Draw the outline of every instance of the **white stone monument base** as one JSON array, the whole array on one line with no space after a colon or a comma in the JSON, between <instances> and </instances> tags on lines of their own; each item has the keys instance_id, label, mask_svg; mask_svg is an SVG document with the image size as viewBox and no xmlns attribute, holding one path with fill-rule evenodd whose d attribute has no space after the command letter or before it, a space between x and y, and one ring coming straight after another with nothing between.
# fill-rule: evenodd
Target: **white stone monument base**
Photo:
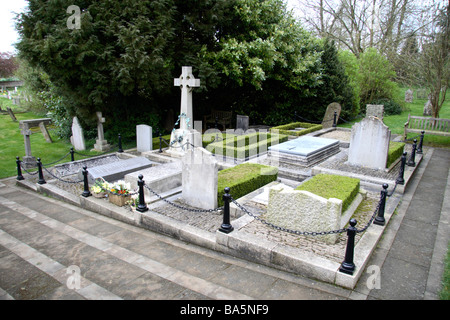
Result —
<instances>
[{"instance_id":1,"label":"white stone monument base","mask_svg":"<svg viewBox=\"0 0 450 320\"><path fill-rule=\"evenodd\" d=\"M200 133L196 130L189 130L177 129L172 132L170 142L171 144L166 152L172 156L177 157L183 157L187 151L187 150L191 149L195 147L202 147L202 137ZM177 141L179 137L183 137L180 143ZM171 142L176 141L173 143Z\"/></svg>"},{"instance_id":2,"label":"white stone monument base","mask_svg":"<svg viewBox=\"0 0 450 320\"><path fill-rule=\"evenodd\" d=\"M96 143L94 145L94 150L96 151L100 151L104 152L109 151L111 147L110 144L108 144L106 140L96 140Z\"/></svg>"}]
</instances>

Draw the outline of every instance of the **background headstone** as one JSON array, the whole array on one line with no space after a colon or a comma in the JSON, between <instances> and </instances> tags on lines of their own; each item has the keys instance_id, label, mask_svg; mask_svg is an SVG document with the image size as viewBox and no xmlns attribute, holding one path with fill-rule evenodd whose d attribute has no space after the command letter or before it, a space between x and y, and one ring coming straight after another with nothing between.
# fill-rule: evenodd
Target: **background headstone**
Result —
<instances>
[{"instance_id":1,"label":"background headstone","mask_svg":"<svg viewBox=\"0 0 450 320\"><path fill-rule=\"evenodd\" d=\"M217 207L218 177L218 164L214 156L208 151L203 148L196 147L198 148L189 149L182 158L182 197L186 202L188 204L198 208L207 209L213 209Z\"/></svg>"},{"instance_id":2,"label":"background headstone","mask_svg":"<svg viewBox=\"0 0 450 320\"><path fill-rule=\"evenodd\" d=\"M365 118L360 122L353 125L351 135L348 159L348 163L354 165L358 165L374 169L385 169L386 167L390 139L391 133L388 127L378 118L371 116Z\"/></svg>"},{"instance_id":3,"label":"background headstone","mask_svg":"<svg viewBox=\"0 0 450 320\"><path fill-rule=\"evenodd\" d=\"M367 105L366 106L366 117L372 116L375 117L380 118L378 119L383 120L384 109L384 105L373 105L369 104Z\"/></svg>"},{"instance_id":4,"label":"background headstone","mask_svg":"<svg viewBox=\"0 0 450 320\"><path fill-rule=\"evenodd\" d=\"M237 115L236 124L236 129L242 129L244 132L248 130L249 126L249 117L244 115Z\"/></svg>"},{"instance_id":5,"label":"background headstone","mask_svg":"<svg viewBox=\"0 0 450 320\"><path fill-rule=\"evenodd\" d=\"M410 89L408 89L405 93L405 102L410 103L414 102L413 101L413 91Z\"/></svg>"},{"instance_id":6,"label":"background headstone","mask_svg":"<svg viewBox=\"0 0 450 320\"><path fill-rule=\"evenodd\" d=\"M103 123L105 122L105 118L102 117L102 113L100 112L96 112L97 119L97 127L98 137L95 144L94 145L94 150L99 151L108 151L110 148L110 146L104 138L104 134Z\"/></svg>"},{"instance_id":7,"label":"background headstone","mask_svg":"<svg viewBox=\"0 0 450 320\"><path fill-rule=\"evenodd\" d=\"M431 116L432 114L432 104L429 96L428 99L424 106L423 113L424 116Z\"/></svg>"},{"instance_id":8,"label":"background headstone","mask_svg":"<svg viewBox=\"0 0 450 320\"><path fill-rule=\"evenodd\" d=\"M86 149L85 144L85 140L83 130L80 124L79 123L78 119L76 116L73 118L72 129L72 135L70 138L71 143L73 146L75 150L79 150L81 151Z\"/></svg>"},{"instance_id":9,"label":"background headstone","mask_svg":"<svg viewBox=\"0 0 450 320\"><path fill-rule=\"evenodd\" d=\"M148 125L144 124L143 124L136 126L137 149L138 152L144 152L151 151L153 146L152 138L152 127Z\"/></svg>"},{"instance_id":10,"label":"background headstone","mask_svg":"<svg viewBox=\"0 0 450 320\"><path fill-rule=\"evenodd\" d=\"M338 120L340 115L341 109L341 105L338 103L334 102L330 104L329 104L327 108L322 122L322 126L324 129L333 127L334 117L334 112L338 113L337 114L336 120L336 124Z\"/></svg>"}]
</instances>

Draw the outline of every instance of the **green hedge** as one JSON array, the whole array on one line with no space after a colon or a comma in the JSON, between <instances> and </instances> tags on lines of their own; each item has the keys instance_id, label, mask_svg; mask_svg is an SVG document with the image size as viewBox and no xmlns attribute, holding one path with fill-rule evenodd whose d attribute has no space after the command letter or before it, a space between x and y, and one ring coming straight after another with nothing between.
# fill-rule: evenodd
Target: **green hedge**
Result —
<instances>
[{"instance_id":1,"label":"green hedge","mask_svg":"<svg viewBox=\"0 0 450 320\"><path fill-rule=\"evenodd\" d=\"M359 179L343 176L324 174L320 174L313 177L299 186L294 190L304 190L320 196L327 199L332 198L343 200L342 209L342 214L348 208L358 194L360 187L360 181Z\"/></svg>"},{"instance_id":2,"label":"green hedge","mask_svg":"<svg viewBox=\"0 0 450 320\"><path fill-rule=\"evenodd\" d=\"M279 134L295 136L300 136L319 130L323 128L322 125L303 122L293 122L295 123L291 123L284 125L277 126L271 128L270 131L273 131L278 130ZM291 131L296 128L301 127L306 129L299 131Z\"/></svg>"},{"instance_id":3,"label":"green hedge","mask_svg":"<svg viewBox=\"0 0 450 320\"><path fill-rule=\"evenodd\" d=\"M405 143L399 142L395 142L391 141L389 145L388 155L387 160L386 168L387 168L400 157L402 156L404 149Z\"/></svg>"},{"instance_id":4,"label":"green hedge","mask_svg":"<svg viewBox=\"0 0 450 320\"><path fill-rule=\"evenodd\" d=\"M224 188L229 186L231 196L236 200L241 197L277 179L278 168L254 163L244 163L228 169L222 170L218 172L218 206L220 207L224 204L223 200Z\"/></svg>"},{"instance_id":5,"label":"green hedge","mask_svg":"<svg viewBox=\"0 0 450 320\"><path fill-rule=\"evenodd\" d=\"M207 145L206 149L214 154L221 154L225 156L231 156L237 159L245 159L249 157L249 155L255 155L267 150L272 145L287 141L289 136L283 135L267 133L263 134L257 133L251 133L253 134L238 136L240 135L227 135L225 139L221 141L211 143ZM260 150L262 146L265 150Z\"/></svg>"}]
</instances>

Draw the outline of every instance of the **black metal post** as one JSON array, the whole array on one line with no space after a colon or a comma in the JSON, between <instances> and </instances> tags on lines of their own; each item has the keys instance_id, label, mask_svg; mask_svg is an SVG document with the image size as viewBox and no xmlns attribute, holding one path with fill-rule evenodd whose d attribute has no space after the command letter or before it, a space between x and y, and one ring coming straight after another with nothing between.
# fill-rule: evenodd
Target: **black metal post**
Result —
<instances>
[{"instance_id":1,"label":"black metal post","mask_svg":"<svg viewBox=\"0 0 450 320\"><path fill-rule=\"evenodd\" d=\"M22 174L21 167L21 161L19 157L20 156L16 156L17 172L17 176L16 180L24 180L24 178Z\"/></svg>"},{"instance_id":2,"label":"black metal post","mask_svg":"<svg viewBox=\"0 0 450 320\"><path fill-rule=\"evenodd\" d=\"M416 163L415 162L415 156L417 144L417 139L414 139L413 142L414 142L412 146L412 150L410 158L407 163L408 166L415 167Z\"/></svg>"},{"instance_id":3,"label":"black metal post","mask_svg":"<svg viewBox=\"0 0 450 320\"><path fill-rule=\"evenodd\" d=\"M230 190L229 186L224 189L225 194L223 195L224 205L223 223L219 229L219 231L226 233L231 233L234 229L230 223L230 211L229 204L231 200Z\"/></svg>"},{"instance_id":4,"label":"black metal post","mask_svg":"<svg viewBox=\"0 0 450 320\"><path fill-rule=\"evenodd\" d=\"M37 160L38 172L39 178L37 183L40 184L46 184L46 181L45 181L42 169L42 165L41 160L39 157Z\"/></svg>"},{"instance_id":5,"label":"black metal post","mask_svg":"<svg viewBox=\"0 0 450 320\"><path fill-rule=\"evenodd\" d=\"M337 125L337 113L338 112L334 111L334 116L333 123L332 127L336 127Z\"/></svg>"},{"instance_id":6,"label":"black metal post","mask_svg":"<svg viewBox=\"0 0 450 320\"><path fill-rule=\"evenodd\" d=\"M144 193L144 185L143 176L141 173L138 177L139 195L139 203L136 209L136 210L140 212L144 212L148 210L148 208L145 202Z\"/></svg>"},{"instance_id":7,"label":"black metal post","mask_svg":"<svg viewBox=\"0 0 450 320\"><path fill-rule=\"evenodd\" d=\"M425 131L422 131L421 134L419 143L417 149L417 153L419 154L423 154L423 149L422 151L424 137Z\"/></svg>"},{"instance_id":8,"label":"black metal post","mask_svg":"<svg viewBox=\"0 0 450 320\"><path fill-rule=\"evenodd\" d=\"M159 134L159 153L162 153L162 135L160 131Z\"/></svg>"},{"instance_id":9,"label":"black metal post","mask_svg":"<svg viewBox=\"0 0 450 320\"><path fill-rule=\"evenodd\" d=\"M384 212L385 214L385 205L387 196L387 192L388 184L383 184L382 188L383 188L380 193L380 205L378 210L378 214L373 223L379 225L384 225L385 223Z\"/></svg>"},{"instance_id":10,"label":"black metal post","mask_svg":"<svg viewBox=\"0 0 450 320\"><path fill-rule=\"evenodd\" d=\"M74 147L70 148L71 160L71 162L75 161L74 156L74 148L72 148Z\"/></svg>"},{"instance_id":11,"label":"black metal post","mask_svg":"<svg viewBox=\"0 0 450 320\"><path fill-rule=\"evenodd\" d=\"M120 132L118 135L118 152L121 153L123 152L122 145L122 138Z\"/></svg>"},{"instance_id":12,"label":"black metal post","mask_svg":"<svg viewBox=\"0 0 450 320\"><path fill-rule=\"evenodd\" d=\"M403 152L403 154L401 157L400 164L399 175L396 180L397 184L404 185L405 182L404 177L404 171L406 163L407 156L407 152Z\"/></svg>"},{"instance_id":13,"label":"black metal post","mask_svg":"<svg viewBox=\"0 0 450 320\"><path fill-rule=\"evenodd\" d=\"M348 237L346 249L344 261L342 263L339 269L340 272L352 275L355 269L355 265L353 261L354 255L354 241L357 230L355 227L357 223L357 221L356 220L352 218L349 223L350 223L350 227L347 230L347 235Z\"/></svg>"},{"instance_id":14,"label":"black metal post","mask_svg":"<svg viewBox=\"0 0 450 320\"><path fill-rule=\"evenodd\" d=\"M83 166L82 175L83 173L84 190L82 194L83 197L88 197L92 195L90 191L89 192L88 175L87 166Z\"/></svg>"}]
</instances>

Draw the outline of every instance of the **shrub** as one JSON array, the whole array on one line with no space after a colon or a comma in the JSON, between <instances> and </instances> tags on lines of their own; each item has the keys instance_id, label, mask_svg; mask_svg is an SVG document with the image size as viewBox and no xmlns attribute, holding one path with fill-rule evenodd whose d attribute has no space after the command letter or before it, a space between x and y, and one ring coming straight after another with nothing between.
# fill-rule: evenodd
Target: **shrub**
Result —
<instances>
[{"instance_id":1,"label":"shrub","mask_svg":"<svg viewBox=\"0 0 450 320\"><path fill-rule=\"evenodd\" d=\"M251 155L255 155L267 151L267 148L271 146L288 140L288 135L281 135L270 133L264 134L256 133L245 135L226 135L225 140L209 143L206 149L212 153L220 155L229 156L240 159L247 159Z\"/></svg>"},{"instance_id":2,"label":"shrub","mask_svg":"<svg viewBox=\"0 0 450 320\"><path fill-rule=\"evenodd\" d=\"M278 129L278 133L283 135L300 136L322 129L322 125L302 122L293 122L295 123L291 123L274 127L273 127L269 130L272 132L277 132ZM298 127L306 128L304 130L296 131L292 130Z\"/></svg>"},{"instance_id":3,"label":"shrub","mask_svg":"<svg viewBox=\"0 0 450 320\"><path fill-rule=\"evenodd\" d=\"M348 208L358 194L360 186L360 181L359 179L343 176L324 174L319 174L308 180L296 188L295 190L302 190L307 191L327 199L334 198L342 200L342 214Z\"/></svg>"},{"instance_id":4,"label":"shrub","mask_svg":"<svg viewBox=\"0 0 450 320\"><path fill-rule=\"evenodd\" d=\"M244 163L228 169L223 170L218 172L218 205L220 208L224 203L223 201L224 187L230 187L230 193L235 200L277 179L278 170L276 167L268 166L252 163Z\"/></svg>"},{"instance_id":5,"label":"shrub","mask_svg":"<svg viewBox=\"0 0 450 320\"><path fill-rule=\"evenodd\" d=\"M389 145L389 147L387 161L386 167L389 168L390 165L396 160L400 157L402 156L404 149L405 143L391 141Z\"/></svg>"}]
</instances>

